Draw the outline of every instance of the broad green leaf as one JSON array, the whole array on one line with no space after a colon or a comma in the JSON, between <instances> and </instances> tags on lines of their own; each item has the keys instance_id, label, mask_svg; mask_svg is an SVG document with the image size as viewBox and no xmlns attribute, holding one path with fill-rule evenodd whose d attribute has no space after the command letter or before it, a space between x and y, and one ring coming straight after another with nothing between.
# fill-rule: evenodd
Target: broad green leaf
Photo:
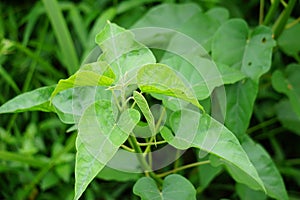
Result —
<instances>
[{"instance_id":1,"label":"broad green leaf","mask_svg":"<svg viewBox=\"0 0 300 200\"><path fill-rule=\"evenodd\" d=\"M266 200L267 198L266 194L261 191L256 191L251 189L245 185L243 184L237 183L235 187L237 193L240 199L241 200L248 200L252 199L259 200Z\"/></svg>"},{"instance_id":2,"label":"broad green leaf","mask_svg":"<svg viewBox=\"0 0 300 200\"><path fill-rule=\"evenodd\" d=\"M61 121L67 124L76 124L79 120L83 113L86 108L93 103L99 100L106 100L111 101L111 91L107 90L102 86L86 86L84 87L77 87L64 90L59 93L53 98L51 102L55 107L55 111L59 117Z\"/></svg>"},{"instance_id":3,"label":"broad green leaf","mask_svg":"<svg viewBox=\"0 0 300 200\"><path fill-rule=\"evenodd\" d=\"M258 89L258 85L250 79L246 79L237 83L233 85L229 85L225 87L226 91L226 111L225 124L228 128L230 130L240 139L244 136L249 125L252 114L254 103L257 95Z\"/></svg>"},{"instance_id":4,"label":"broad green leaf","mask_svg":"<svg viewBox=\"0 0 300 200\"><path fill-rule=\"evenodd\" d=\"M115 76L115 75L110 67L107 63L103 62L97 62L93 63L87 64L82 67L73 75L68 78L69 79L60 80L57 85L51 96L51 98L55 97L58 93L64 90L76 87L91 86L109 86L114 82Z\"/></svg>"},{"instance_id":5,"label":"broad green leaf","mask_svg":"<svg viewBox=\"0 0 300 200\"><path fill-rule=\"evenodd\" d=\"M135 91L134 91L133 95L134 99L138 106L141 110L148 124L151 131L153 137L156 133L155 122L155 120L152 114L148 104L146 100L143 96L143 95Z\"/></svg>"},{"instance_id":6,"label":"broad green leaf","mask_svg":"<svg viewBox=\"0 0 300 200\"><path fill-rule=\"evenodd\" d=\"M299 63L300 58L299 54L300 50L300 39L299 41L300 24L298 23L296 24L295 24L291 27L284 29L282 33L279 37L277 41L278 41L278 45L282 51L286 54L294 57Z\"/></svg>"},{"instance_id":7,"label":"broad green leaf","mask_svg":"<svg viewBox=\"0 0 300 200\"><path fill-rule=\"evenodd\" d=\"M51 94L54 90L55 86L48 86L40 88L39 88L35 90L21 94L5 103L5 104L1 105L0 109L0 113L15 113L29 111L36 111L53 112L54 110L53 106L50 105L50 98Z\"/></svg>"},{"instance_id":8,"label":"broad green leaf","mask_svg":"<svg viewBox=\"0 0 300 200\"><path fill-rule=\"evenodd\" d=\"M179 149L185 149L189 147L196 147L203 151L216 156L220 164L224 164L226 168L235 180L245 184L254 189L266 190L257 172L257 171L246 154L235 135L224 126L217 121L206 114L202 115L198 112L191 110L183 109L182 111L173 113L170 118L170 123L175 135L175 137L170 130L164 127L161 132L162 137L171 145ZM180 131L182 130L191 130L186 132L185 133L185 137ZM186 122L192 119L193 124ZM199 119L198 124L195 120ZM179 136L176 135L179 131Z\"/></svg>"},{"instance_id":9,"label":"broad green leaf","mask_svg":"<svg viewBox=\"0 0 300 200\"><path fill-rule=\"evenodd\" d=\"M162 94L179 98L189 102L193 104L202 110L203 110L202 106L200 105L191 88L185 84L180 76L176 72L166 65L162 64L149 64L140 68L137 75L137 83L139 88L144 92L149 93L153 93Z\"/></svg>"},{"instance_id":10,"label":"broad green leaf","mask_svg":"<svg viewBox=\"0 0 300 200\"><path fill-rule=\"evenodd\" d=\"M243 147L247 154L250 160L253 164L257 171L266 189L267 195L276 199L284 200L288 200L289 199L285 187L284 183L280 174L276 166L273 162L271 157L270 156L262 146L256 143L248 136L245 136L241 142L242 147Z\"/></svg>"},{"instance_id":11,"label":"broad green leaf","mask_svg":"<svg viewBox=\"0 0 300 200\"><path fill-rule=\"evenodd\" d=\"M216 64L210 60L204 58L197 60L196 65L194 65L178 55L174 55L169 58L163 58L161 62L169 66L173 69L182 74L187 81L192 87L197 97L197 99L202 100L206 98L210 95L214 88L220 86L224 84L228 84L233 83L242 79L246 76L238 70L229 67L224 64ZM204 66L203 68L197 68L198 64Z\"/></svg>"},{"instance_id":12,"label":"broad green leaf","mask_svg":"<svg viewBox=\"0 0 300 200\"><path fill-rule=\"evenodd\" d=\"M286 69L284 72L277 70L273 73L272 78L272 84L275 90L286 95L287 95L294 110L296 114L300 117L300 86L299 88L300 82L300 78L299 80L300 72L300 65L296 64L290 64Z\"/></svg>"},{"instance_id":13,"label":"broad green leaf","mask_svg":"<svg viewBox=\"0 0 300 200\"><path fill-rule=\"evenodd\" d=\"M299 135L300 135L300 130L298 127L300 123L300 118L296 113L294 109L292 108L291 103L287 100L282 100L275 106L277 117L283 126L288 129Z\"/></svg>"},{"instance_id":14,"label":"broad green leaf","mask_svg":"<svg viewBox=\"0 0 300 200\"><path fill-rule=\"evenodd\" d=\"M163 182L162 191L160 191L157 187L156 183L152 178L148 177L144 177L139 179L135 184L133 188L133 193L141 197L141 200L154 200L152 199L159 200L196 200L196 191L192 184L185 178L183 176L175 174L173 174L166 177Z\"/></svg>"},{"instance_id":15,"label":"broad green leaf","mask_svg":"<svg viewBox=\"0 0 300 200\"><path fill-rule=\"evenodd\" d=\"M76 143L77 155L76 153L75 174L75 195L74 199L78 200L88 185L103 168L112 158L120 147L126 140L133 129L138 122L140 117L139 112L133 109L128 109L122 113L117 121L114 119L117 117L114 113L112 104L108 101L100 100L91 105L86 109L81 118L78 125L78 131L79 131Z\"/></svg>"},{"instance_id":16,"label":"broad green leaf","mask_svg":"<svg viewBox=\"0 0 300 200\"><path fill-rule=\"evenodd\" d=\"M155 63L156 59L152 53L147 47L140 43L136 41L134 37L135 37L133 33L120 27L115 24L108 22L104 28L96 37L96 42L100 47L103 52L99 57L98 60L107 62L112 68L117 77L118 81L124 74L129 73L142 66L151 63Z\"/></svg>"},{"instance_id":17,"label":"broad green leaf","mask_svg":"<svg viewBox=\"0 0 300 200\"><path fill-rule=\"evenodd\" d=\"M275 42L272 37L272 32L270 28L262 26L256 28L249 35L249 29L245 21L238 19L231 19L224 23L218 30L214 37L212 45L212 57L216 62L225 64L236 69L240 69L244 74L257 82L260 76L269 70L271 65L272 50L275 45Z\"/></svg>"}]
</instances>

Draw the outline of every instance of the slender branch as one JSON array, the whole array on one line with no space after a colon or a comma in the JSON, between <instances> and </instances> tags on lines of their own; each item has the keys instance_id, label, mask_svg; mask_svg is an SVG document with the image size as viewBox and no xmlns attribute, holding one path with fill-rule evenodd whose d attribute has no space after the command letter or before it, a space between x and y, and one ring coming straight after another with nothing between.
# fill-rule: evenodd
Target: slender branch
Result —
<instances>
[{"instance_id":1,"label":"slender branch","mask_svg":"<svg viewBox=\"0 0 300 200\"><path fill-rule=\"evenodd\" d=\"M138 145L141 146L149 146L147 145L152 146L150 145L164 144L168 142L164 140L162 141L153 142L139 143L138 141Z\"/></svg>"},{"instance_id":2,"label":"slender branch","mask_svg":"<svg viewBox=\"0 0 300 200\"><path fill-rule=\"evenodd\" d=\"M285 28L287 29L291 28L300 22L300 17L298 17L298 18L291 22L292 23L287 24Z\"/></svg>"},{"instance_id":3,"label":"slender branch","mask_svg":"<svg viewBox=\"0 0 300 200\"><path fill-rule=\"evenodd\" d=\"M211 162L208 160L204 161L203 161L190 164L182 166L166 172L159 174L156 175L159 177L163 177L173 173L177 173L175 172L190 168L206 164L208 164Z\"/></svg>"},{"instance_id":4,"label":"slender branch","mask_svg":"<svg viewBox=\"0 0 300 200\"><path fill-rule=\"evenodd\" d=\"M260 0L260 4L259 17L259 24L263 24L264 12L264 5L265 1L264 0Z\"/></svg>"},{"instance_id":5,"label":"slender branch","mask_svg":"<svg viewBox=\"0 0 300 200\"><path fill-rule=\"evenodd\" d=\"M137 157L144 171L145 172L149 173L150 176L160 185L163 183L162 179L155 174L152 170L143 156L143 152L138 144L138 143L135 137L133 136L129 136L128 140L132 147L135 151L137 153Z\"/></svg>"},{"instance_id":6,"label":"slender branch","mask_svg":"<svg viewBox=\"0 0 300 200\"><path fill-rule=\"evenodd\" d=\"M296 3L296 0L289 0L287 7L282 12L279 17L274 24L273 28L274 38L278 38L284 29L292 11Z\"/></svg>"},{"instance_id":7,"label":"slender branch","mask_svg":"<svg viewBox=\"0 0 300 200\"><path fill-rule=\"evenodd\" d=\"M280 0L274 0L274 1L271 5L270 9L269 9L264 21L263 24L266 25L270 24L271 20L273 19L275 15L277 10L280 3Z\"/></svg>"},{"instance_id":8,"label":"slender branch","mask_svg":"<svg viewBox=\"0 0 300 200\"><path fill-rule=\"evenodd\" d=\"M121 147L126 150L130 152L135 152L135 150L123 144L122 143Z\"/></svg>"},{"instance_id":9,"label":"slender branch","mask_svg":"<svg viewBox=\"0 0 300 200\"><path fill-rule=\"evenodd\" d=\"M265 121L252 127L251 127L247 130L247 134L250 134L256 131L265 127L273 124L277 122L278 121L277 118L272 118L272 119Z\"/></svg>"}]
</instances>

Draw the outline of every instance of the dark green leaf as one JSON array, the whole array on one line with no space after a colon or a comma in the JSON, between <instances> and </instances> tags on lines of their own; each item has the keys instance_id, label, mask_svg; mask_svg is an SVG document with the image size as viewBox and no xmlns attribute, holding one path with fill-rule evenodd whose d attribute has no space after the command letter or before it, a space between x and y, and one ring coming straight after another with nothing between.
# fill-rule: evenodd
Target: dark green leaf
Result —
<instances>
[{"instance_id":1,"label":"dark green leaf","mask_svg":"<svg viewBox=\"0 0 300 200\"><path fill-rule=\"evenodd\" d=\"M258 86L255 82L250 79L246 79L235 84L226 86L226 102L227 100L225 124L239 139L243 137L249 125L252 114L254 104L258 90Z\"/></svg>"},{"instance_id":2,"label":"dark green leaf","mask_svg":"<svg viewBox=\"0 0 300 200\"><path fill-rule=\"evenodd\" d=\"M275 90L284 94L287 95L293 108L295 113L300 117L300 86L299 88L300 82L300 78L299 80L300 72L300 65L296 64L291 64L285 69L284 73L278 70L273 73L272 78L272 84Z\"/></svg>"},{"instance_id":3,"label":"dark green leaf","mask_svg":"<svg viewBox=\"0 0 300 200\"><path fill-rule=\"evenodd\" d=\"M134 194L140 196L142 200L151 200L155 199L160 200L196 200L196 191L193 186L188 180L181 176L176 174L174 174L166 177L163 182L162 191L160 191L157 187L156 183L152 178L148 177L144 177L139 179L134 186L133 190Z\"/></svg>"},{"instance_id":4,"label":"dark green leaf","mask_svg":"<svg viewBox=\"0 0 300 200\"><path fill-rule=\"evenodd\" d=\"M272 160L272 159L262 146L256 143L248 136L246 138L245 136L241 142L242 146L246 152L250 160L254 165L266 189L267 195L276 199L284 200L288 200L289 199L286 191L284 183L280 174L278 170Z\"/></svg>"},{"instance_id":5,"label":"dark green leaf","mask_svg":"<svg viewBox=\"0 0 300 200\"><path fill-rule=\"evenodd\" d=\"M256 27L249 37L249 29L245 21L238 19L231 19L223 24L218 30L214 37L212 45L212 58L217 62L225 64L236 69L240 69L244 74L257 82L260 76L269 70L271 65L272 50L275 45L275 43L272 37L272 32L269 28L262 26Z\"/></svg>"}]
</instances>

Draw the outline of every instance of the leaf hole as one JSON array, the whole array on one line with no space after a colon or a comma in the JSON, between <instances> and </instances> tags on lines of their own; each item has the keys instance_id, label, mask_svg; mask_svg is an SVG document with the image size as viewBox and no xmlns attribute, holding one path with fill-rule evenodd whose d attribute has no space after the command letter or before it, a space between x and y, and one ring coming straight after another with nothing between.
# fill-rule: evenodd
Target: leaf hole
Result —
<instances>
[{"instance_id":1,"label":"leaf hole","mask_svg":"<svg viewBox=\"0 0 300 200\"><path fill-rule=\"evenodd\" d=\"M251 66L252 64L251 60L249 63L248 61L248 66Z\"/></svg>"},{"instance_id":2,"label":"leaf hole","mask_svg":"<svg viewBox=\"0 0 300 200\"><path fill-rule=\"evenodd\" d=\"M266 41L266 38L264 36L261 41L263 43L267 42Z\"/></svg>"}]
</instances>

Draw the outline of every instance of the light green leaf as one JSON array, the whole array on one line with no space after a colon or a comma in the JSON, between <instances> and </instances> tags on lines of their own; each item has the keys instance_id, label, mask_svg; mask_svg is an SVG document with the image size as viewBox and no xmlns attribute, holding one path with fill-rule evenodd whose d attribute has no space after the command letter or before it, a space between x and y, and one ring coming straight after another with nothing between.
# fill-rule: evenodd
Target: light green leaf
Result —
<instances>
[{"instance_id":1,"label":"light green leaf","mask_svg":"<svg viewBox=\"0 0 300 200\"><path fill-rule=\"evenodd\" d=\"M146 100L143 96L143 95L135 91L134 91L133 95L134 99L138 106L141 110L143 114L146 119L147 122L150 130L151 130L152 135L153 137L156 133L155 122L154 116L153 116L148 104Z\"/></svg>"},{"instance_id":2,"label":"light green leaf","mask_svg":"<svg viewBox=\"0 0 300 200\"><path fill-rule=\"evenodd\" d=\"M237 83L233 85L229 85L225 87L226 91L226 111L225 124L228 128L230 130L240 139L244 136L249 125L252 114L254 104L258 90L258 85L250 79L246 79Z\"/></svg>"},{"instance_id":3,"label":"light green leaf","mask_svg":"<svg viewBox=\"0 0 300 200\"><path fill-rule=\"evenodd\" d=\"M107 90L102 86L86 86L84 87L77 87L64 90L56 95L51 102L55 107L55 111L59 117L61 121L67 124L74 124L78 123L80 118L87 107L93 103L99 100L106 100L111 101L111 91Z\"/></svg>"},{"instance_id":4,"label":"light green leaf","mask_svg":"<svg viewBox=\"0 0 300 200\"><path fill-rule=\"evenodd\" d=\"M54 110L53 106L50 105L50 98L51 94L54 90L55 86L48 86L46 87L38 88L38 89L28 92L21 94L5 103L5 104L1 105L0 109L0 113L15 113L29 111L36 111L53 112Z\"/></svg>"},{"instance_id":5,"label":"light green leaf","mask_svg":"<svg viewBox=\"0 0 300 200\"><path fill-rule=\"evenodd\" d=\"M155 63L156 59L152 53L147 47L140 43L135 40L133 33L120 27L115 24L108 22L104 28L96 37L96 43L99 45L103 52L98 59L100 61L105 61L111 66L117 77L117 80L125 74L146 64Z\"/></svg>"},{"instance_id":6,"label":"light green leaf","mask_svg":"<svg viewBox=\"0 0 300 200\"><path fill-rule=\"evenodd\" d=\"M155 182L152 178L148 177L144 177L139 179L134 186L133 190L134 194L135 194L141 197L141 200L154 200L152 199L159 200L196 200L196 191L192 184L185 178L182 176L175 174L166 177L163 182L162 191L159 190Z\"/></svg>"},{"instance_id":7,"label":"light green leaf","mask_svg":"<svg viewBox=\"0 0 300 200\"><path fill-rule=\"evenodd\" d=\"M254 165L259 175L263 182L267 192L267 195L276 199L285 200L289 200L285 186L281 176L272 159L262 146L254 142L249 136L245 136L241 142L242 147L243 147L247 154L250 160Z\"/></svg>"},{"instance_id":8,"label":"light green leaf","mask_svg":"<svg viewBox=\"0 0 300 200\"><path fill-rule=\"evenodd\" d=\"M272 50L275 45L275 42L272 37L272 32L270 28L262 26L256 27L250 35L249 33L249 29L245 21L240 19L231 19L224 23L218 30L214 37L212 45L212 58L217 62L225 64L236 69L240 69L244 74L257 82L260 76L269 70L271 65Z\"/></svg>"},{"instance_id":9,"label":"light green leaf","mask_svg":"<svg viewBox=\"0 0 300 200\"><path fill-rule=\"evenodd\" d=\"M76 143L76 147L77 151L75 167L75 195L74 199L78 200L88 185L103 168L112 158L120 147L126 140L133 129L138 122L140 117L139 112L133 109L128 109L121 114L118 121L114 120L118 117L114 115L113 106L109 101L101 100L91 105L86 109L81 118L78 125L78 131L79 131Z\"/></svg>"},{"instance_id":10,"label":"light green leaf","mask_svg":"<svg viewBox=\"0 0 300 200\"><path fill-rule=\"evenodd\" d=\"M169 66L173 69L182 74L187 81L192 87L196 95L198 100L202 100L209 97L214 88L220 86L224 84L228 84L233 83L242 79L246 77L244 74L238 70L231 68L224 64L216 64L210 60L202 58L197 60L197 65L193 65L181 57L173 54L170 58L163 58L161 62ZM205 66L202 68L197 68L198 65Z\"/></svg>"},{"instance_id":11,"label":"light green leaf","mask_svg":"<svg viewBox=\"0 0 300 200\"><path fill-rule=\"evenodd\" d=\"M103 62L97 62L93 63L87 64L82 67L73 75L68 78L69 79L60 80L51 96L51 98L55 97L58 93L64 90L76 87L89 86L109 86L114 82L115 76L115 75L110 67L107 63Z\"/></svg>"},{"instance_id":12,"label":"light green leaf","mask_svg":"<svg viewBox=\"0 0 300 200\"><path fill-rule=\"evenodd\" d=\"M185 84L182 79L176 72L166 65L162 64L149 64L140 68L137 75L137 82L138 86L143 92L152 93L162 94L179 98L189 102L193 104L202 110L204 108L200 105L193 92L192 89Z\"/></svg>"},{"instance_id":13,"label":"light green leaf","mask_svg":"<svg viewBox=\"0 0 300 200\"><path fill-rule=\"evenodd\" d=\"M288 96L289 99L295 113L300 117L300 86L299 88L300 82L300 78L299 80L300 72L300 65L296 64L290 64L286 69L284 72L277 70L273 73L272 78L272 84L275 90Z\"/></svg>"},{"instance_id":14,"label":"light green leaf","mask_svg":"<svg viewBox=\"0 0 300 200\"><path fill-rule=\"evenodd\" d=\"M162 137L171 145L179 149L185 149L189 147L195 147L200 149L217 157L218 162L225 165L226 169L228 170L236 181L243 183L255 189L265 190L263 183L253 165L234 134L228 130L225 126L220 123L206 114L202 115L198 112L191 110L183 109L182 111L173 113L170 118L170 123L175 135L175 137L170 130L164 127L161 132ZM185 132L185 136L181 130L190 130ZM194 123L185 123L190 120ZM195 120L199 119L198 124ZM196 132L192 131L196 129Z\"/></svg>"}]
</instances>

